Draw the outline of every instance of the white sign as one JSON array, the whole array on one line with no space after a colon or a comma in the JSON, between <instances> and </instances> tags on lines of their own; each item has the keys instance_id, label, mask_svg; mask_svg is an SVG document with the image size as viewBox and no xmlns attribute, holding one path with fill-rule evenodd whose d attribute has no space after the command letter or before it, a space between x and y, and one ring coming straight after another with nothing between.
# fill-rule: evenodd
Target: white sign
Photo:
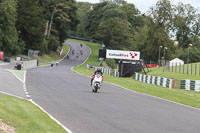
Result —
<instances>
[{"instance_id":1,"label":"white sign","mask_svg":"<svg viewBox=\"0 0 200 133\"><path fill-rule=\"evenodd\" d=\"M21 57L16 57L16 61L20 61L21 59Z\"/></svg>"},{"instance_id":2,"label":"white sign","mask_svg":"<svg viewBox=\"0 0 200 133\"><path fill-rule=\"evenodd\" d=\"M106 58L120 59L135 60L140 60L140 52L136 51L129 51L115 50L108 50L107 48L106 53Z\"/></svg>"}]
</instances>

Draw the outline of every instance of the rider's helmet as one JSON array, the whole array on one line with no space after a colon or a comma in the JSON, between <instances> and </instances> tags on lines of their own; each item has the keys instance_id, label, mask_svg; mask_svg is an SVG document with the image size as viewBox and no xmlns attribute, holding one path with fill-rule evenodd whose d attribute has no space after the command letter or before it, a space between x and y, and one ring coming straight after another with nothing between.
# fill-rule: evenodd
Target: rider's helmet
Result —
<instances>
[{"instance_id":1,"label":"rider's helmet","mask_svg":"<svg viewBox=\"0 0 200 133\"><path fill-rule=\"evenodd\" d=\"M102 71L101 68L97 68L97 72L101 73L100 72Z\"/></svg>"}]
</instances>

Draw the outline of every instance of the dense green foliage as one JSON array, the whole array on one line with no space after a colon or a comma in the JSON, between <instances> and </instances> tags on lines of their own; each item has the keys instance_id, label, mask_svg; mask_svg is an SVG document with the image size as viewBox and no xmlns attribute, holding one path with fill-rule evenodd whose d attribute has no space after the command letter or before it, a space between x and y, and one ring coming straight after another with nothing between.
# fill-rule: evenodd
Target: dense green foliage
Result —
<instances>
[{"instance_id":1,"label":"dense green foliage","mask_svg":"<svg viewBox=\"0 0 200 133\"><path fill-rule=\"evenodd\" d=\"M9 54L10 55L18 48L17 43L18 45L18 36L16 26L15 28L17 14L16 9L16 4L17 4L15 0L1 0L0 5L0 50L2 50Z\"/></svg>"},{"instance_id":2,"label":"dense green foliage","mask_svg":"<svg viewBox=\"0 0 200 133\"><path fill-rule=\"evenodd\" d=\"M105 61L107 65L113 69L116 69L117 67L117 66L114 59L106 59Z\"/></svg>"},{"instance_id":3,"label":"dense green foliage","mask_svg":"<svg viewBox=\"0 0 200 133\"><path fill-rule=\"evenodd\" d=\"M163 48L167 47L165 54L166 59L169 60L173 58L178 57L185 61L187 60L187 51L189 44L193 44L190 51L191 55L190 62L196 62L200 60L199 52L200 50L200 15L199 10L193 7L189 4L185 5L182 3L175 5L169 0L160 0L144 14L141 14L134 4L127 3L125 0L102 0L98 3L94 4L86 2L75 2L75 0L0 0L0 50L3 50L7 54L11 55L16 54L27 53L28 49L40 50L40 54L47 53L58 50L58 49L67 37L72 36L97 40L97 41L106 45L106 48L115 49L141 51L141 58L147 61L151 60L152 61L157 62L159 53L159 47L163 46L161 50L161 59L164 55ZM178 42L175 46L174 41Z\"/></svg>"},{"instance_id":4,"label":"dense green foliage","mask_svg":"<svg viewBox=\"0 0 200 133\"><path fill-rule=\"evenodd\" d=\"M169 60L173 58L178 57L186 61L187 57L187 49L189 44L192 43L191 54L190 62L194 62L199 61L200 57L198 55L200 48L200 40L199 36L200 34L199 30L200 24L200 15L197 9L188 4L186 5L180 3L177 5L172 4L170 0L159 0L154 6L150 8L148 12L142 15L139 10L135 8L134 4L130 4L123 0L101 0L100 3L94 4L82 2L78 2L78 18L81 20L77 29L75 36L87 38L92 38L98 40L100 42L105 44L107 48L127 50L134 50L141 51L141 58L148 61L158 61L159 47L164 46L161 50L161 58L163 55L163 48L167 46L166 55L166 59ZM178 45L174 45L174 41L179 41Z\"/></svg>"},{"instance_id":5,"label":"dense green foliage","mask_svg":"<svg viewBox=\"0 0 200 133\"><path fill-rule=\"evenodd\" d=\"M25 53L26 54L29 49L38 50L40 51L40 54L47 53L51 51L56 51L60 45L61 46L65 39L69 36L69 32L76 29L76 25L78 24L78 20L76 14L77 9L75 0L0 0L0 50L5 52L7 56L8 55L21 54Z\"/></svg>"}]
</instances>

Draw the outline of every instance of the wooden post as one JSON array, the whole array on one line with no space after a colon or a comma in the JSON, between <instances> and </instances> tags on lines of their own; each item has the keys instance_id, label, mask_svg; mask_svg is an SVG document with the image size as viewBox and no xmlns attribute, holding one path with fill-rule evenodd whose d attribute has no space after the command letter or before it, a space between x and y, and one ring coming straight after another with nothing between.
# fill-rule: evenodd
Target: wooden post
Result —
<instances>
[{"instance_id":1,"label":"wooden post","mask_svg":"<svg viewBox=\"0 0 200 133\"><path fill-rule=\"evenodd\" d=\"M168 72L170 72L170 62L168 62Z\"/></svg>"},{"instance_id":2,"label":"wooden post","mask_svg":"<svg viewBox=\"0 0 200 133\"><path fill-rule=\"evenodd\" d=\"M197 67L197 64L195 64L195 76L197 71L197 69L196 71Z\"/></svg>"},{"instance_id":3,"label":"wooden post","mask_svg":"<svg viewBox=\"0 0 200 133\"><path fill-rule=\"evenodd\" d=\"M179 74L181 71L181 63L179 63Z\"/></svg>"},{"instance_id":4,"label":"wooden post","mask_svg":"<svg viewBox=\"0 0 200 133\"><path fill-rule=\"evenodd\" d=\"M173 71L173 61L172 63L172 73Z\"/></svg>"},{"instance_id":5,"label":"wooden post","mask_svg":"<svg viewBox=\"0 0 200 133\"><path fill-rule=\"evenodd\" d=\"M177 62L175 68L175 74L177 71Z\"/></svg>"},{"instance_id":6,"label":"wooden post","mask_svg":"<svg viewBox=\"0 0 200 133\"><path fill-rule=\"evenodd\" d=\"M150 61L150 69L151 67L151 59Z\"/></svg>"},{"instance_id":7,"label":"wooden post","mask_svg":"<svg viewBox=\"0 0 200 133\"><path fill-rule=\"evenodd\" d=\"M168 62L166 62L166 73L168 70Z\"/></svg>"},{"instance_id":8,"label":"wooden post","mask_svg":"<svg viewBox=\"0 0 200 133\"><path fill-rule=\"evenodd\" d=\"M191 76L192 74L192 63L191 65Z\"/></svg>"},{"instance_id":9,"label":"wooden post","mask_svg":"<svg viewBox=\"0 0 200 133\"><path fill-rule=\"evenodd\" d=\"M199 65L199 77L200 75L200 63Z\"/></svg>"},{"instance_id":10,"label":"wooden post","mask_svg":"<svg viewBox=\"0 0 200 133\"><path fill-rule=\"evenodd\" d=\"M184 70L185 66L183 63L183 73L184 75Z\"/></svg>"}]
</instances>

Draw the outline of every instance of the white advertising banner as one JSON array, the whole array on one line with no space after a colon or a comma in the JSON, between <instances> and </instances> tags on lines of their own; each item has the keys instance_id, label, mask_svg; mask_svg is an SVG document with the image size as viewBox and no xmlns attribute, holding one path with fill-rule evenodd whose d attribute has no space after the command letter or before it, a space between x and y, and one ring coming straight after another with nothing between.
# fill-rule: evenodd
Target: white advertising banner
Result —
<instances>
[{"instance_id":1,"label":"white advertising banner","mask_svg":"<svg viewBox=\"0 0 200 133\"><path fill-rule=\"evenodd\" d=\"M133 60L140 60L140 52L138 51L129 51L115 50L108 50L107 48L106 53L106 58L120 59Z\"/></svg>"}]
</instances>

